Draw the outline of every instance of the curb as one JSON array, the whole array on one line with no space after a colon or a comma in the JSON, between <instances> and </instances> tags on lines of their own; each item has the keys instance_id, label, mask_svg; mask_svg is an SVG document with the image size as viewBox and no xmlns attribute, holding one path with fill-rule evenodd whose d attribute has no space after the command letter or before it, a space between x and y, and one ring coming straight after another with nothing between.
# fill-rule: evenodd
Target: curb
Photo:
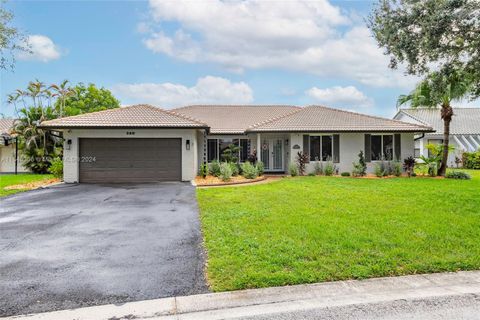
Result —
<instances>
[{"instance_id":1,"label":"curb","mask_svg":"<svg viewBox=\"0 0 480 320\"><path fill-rule=\"evenodd\" d=\"M312 309L321 309L358 304L369 304L409 299L422 299L435 297L458 296L472 294L480 294L480 271L465 271L463 272L428 274L361 280L353 280L260 289L253 289L229 292L215 293L132 302L119 305L107 305L5 318L11 320L76 320L167 319L227 319L237 317L244 317Z\"/></svg>"}]
</instances>

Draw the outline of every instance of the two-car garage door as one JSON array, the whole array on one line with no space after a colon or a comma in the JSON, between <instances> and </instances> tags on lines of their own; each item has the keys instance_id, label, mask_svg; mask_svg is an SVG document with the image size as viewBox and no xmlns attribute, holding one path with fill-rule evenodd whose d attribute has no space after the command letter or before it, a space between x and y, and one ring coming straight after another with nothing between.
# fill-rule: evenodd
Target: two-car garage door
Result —
<instances>
[{"instance_id":1,"label":"two-car garage door","mask_svg":"<svg viewBox=\"0 0 480 320\"><path fill-rule=\"evenodd\" d=\"M145 182L164 181L177 181L181 180L181 168L182 164L181 149L181 139L171 138L86 138L82 138L79 142L80 149L79 152L80 157L79 174L80 182L97 183Z\"/></svg>"}]
</instances>

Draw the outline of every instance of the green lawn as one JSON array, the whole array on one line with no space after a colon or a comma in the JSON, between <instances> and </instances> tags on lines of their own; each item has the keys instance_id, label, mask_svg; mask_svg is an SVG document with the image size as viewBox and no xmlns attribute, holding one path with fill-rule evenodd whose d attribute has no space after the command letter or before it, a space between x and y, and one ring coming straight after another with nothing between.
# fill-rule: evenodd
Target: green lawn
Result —
<instances>
[{"instance_id":1,"label":"green lawn","mask_svg":"<svg viewBox=\"0 0 480 320\"><path fill-rule=\"evenodd\" d=\"M29 189L11 190L6 190L3 188L13 185L24 184L32 182L45 180L52 179L54 176L47 174L20 174L16 175L12 174L6 174L4 175L0 175L0 197L1 197L28 190Z\"/></svg>"},{"instance_id":2,"label":"green lawn","mask_svg":"<svg viewBox=\"0 0 480 320\"><path fill-rule=\"evenodd\" d=\"M364 179L329 177L308 177L286 178L271 183L244 187L197 189L206 248L208 255L207 277L213 289L217 291L338 280L446 271L480 269L480 171L470 171L474 178L470 181L423 178Z\"/></svg>"}]
</instances>

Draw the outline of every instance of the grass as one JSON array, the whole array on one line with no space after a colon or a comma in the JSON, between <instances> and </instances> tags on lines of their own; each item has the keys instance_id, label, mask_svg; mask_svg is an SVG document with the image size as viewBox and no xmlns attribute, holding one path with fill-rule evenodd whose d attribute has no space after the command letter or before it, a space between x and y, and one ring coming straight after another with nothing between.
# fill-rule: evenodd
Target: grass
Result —
<instances>
[{"instance_id":1,"label":"grass","mask_svg":"<svg viewBox=\"0 0 480 320\"><path fill-rule=\"evenodd\" d=\"M480 269L480 242L478 238L480 227L480 171L469 171L474 179L463 181L459 180L423 178L363 179L332 177L305 177L287 178L267 184L227 188L197 189L206 249L208 254L207 277L214 291L220 291L326 281L460 270Z\"/></svg>"},{"instance_id":2,"label":"grass","mask_svg":"<svg viewBox=\"0 0 480 320\"><path fill-rule=\"evenodd\" d=\"M5 187L21 184L25 184L38 181L48 180L53 178L53 176L49 174L20 174L16 175L12 174L5 174L0 176L0 198L5 196L28 190L28 189L5 190Z\"/></svg>"}]
</instances>

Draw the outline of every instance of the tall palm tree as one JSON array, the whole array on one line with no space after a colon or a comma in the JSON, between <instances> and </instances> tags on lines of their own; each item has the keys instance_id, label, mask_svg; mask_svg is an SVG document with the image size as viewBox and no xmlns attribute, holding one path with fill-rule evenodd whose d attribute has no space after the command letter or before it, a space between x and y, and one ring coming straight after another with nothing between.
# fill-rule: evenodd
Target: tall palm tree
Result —
<instances>
[{"instance_id":1,"label":"tall palm tree","mask_svg":"<svg viewBox=\"0 0 480 320\"><path fill-rule=\"evenodd\" d=\"M51 89L55 92L52 96L58 98L60 102L59 104L60 108L59 112L59 116L62 118L65 107L65 100L70 97L74 96L78 93L72 88L68 86L69 81L67 80L63 80L60 85L53 84L48 88Z\"/></svg>"},{"instance_id":2,"label":"tall palm tree","mask_svg":"<svg viewBox=\"0 0 480 320\"><path fill-rule=\"evenodd\" d=\"M446 172L449 148L450 125L454 112L451 103L454 101L459 101L463 100L470 94L472 86L472 82L465 74L458 70L447 73L433 72L425 79L417 85L417 86L409 95L401 95L398 99L397 106L403 105L409 103L412 108L424 107L429 108L441 108L441 118L444 124L442 159L438 174L444 176Z\"/></svg>"}]
</instances>

